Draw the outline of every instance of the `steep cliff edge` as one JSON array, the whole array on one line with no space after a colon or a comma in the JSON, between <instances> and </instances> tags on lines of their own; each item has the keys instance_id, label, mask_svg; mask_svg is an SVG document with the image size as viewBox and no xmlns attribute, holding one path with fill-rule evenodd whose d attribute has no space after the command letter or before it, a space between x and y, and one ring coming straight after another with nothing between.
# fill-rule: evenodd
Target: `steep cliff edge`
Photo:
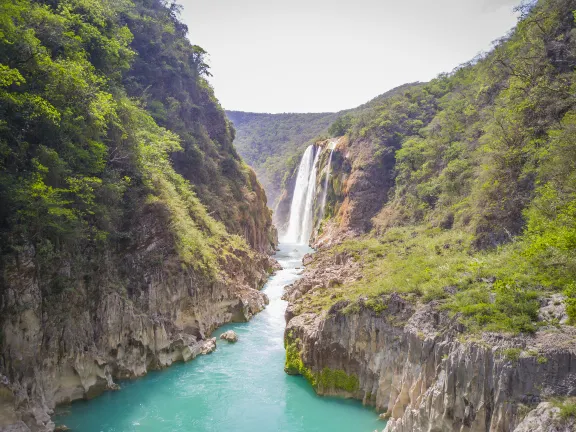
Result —
<instances>
[{"instance_id":1,"label":"steep cliff edge","mask_svg":"<svg viewBox=\"0 0 576 432\"><path fill-rule=\"evenodd\" d=\"M521 6L518 27L486 53L449 74L403 90L350 120L337 144L325 217L317 221L315 243L321 250L307 260L306 276L287 290L286 372L304 375L319 393L358 398L388 417L387 432L572 430L575 422L576 288L576 139L576 101L570 93L576 78L575 2L571 0L542 0Z\"/></svg>"},{"instance_id":2,"label":"steep cliff edge","mask_svg":"<svg viewBox=\"0 0 576 432\"><path fill-rule=\"evenodd\" d=\"M360 269L345 255L332 256L321 252L301 279L286 291L289 302L285 340L287 352L286 372L305 375L319 394L358 398L390 419L385 431L499 431L528 430L525 425L535 421L531 410L543 409L538 403L549 399L576 395L576 329L572 326L560 325L543 327L533 335L515 336L488 332L472 335L466 332L457 317L452 317L435 302L423 304L396 293L375 298L364 297L355 301L337 300L341 295L339 287L360 278ZM550 422L558 426L558 430L571 430L572 420L552 416ZM557 301L550 299L542 305L541 311L553 309L561 320L563 312L553 306ZM333 301L319 301L327 298Z\"/></svg>"},{"instance_id":3,"label":"steep cliff edge","mask_svg":"<svg viewBox=\"0 0 576 432\"><path fill-rule=\"evenodd\" d=\"M44 432L55 428L49 417L56 405L118 389L115 380L129 378L210 352L215 346L209 335L218 326L231 321L245 321L263 308L268 299L259 290L275 263L267 254L276 248L276 234L263 190L251 169L241 160L232 145L234 133L207 80L209 69L202 49L189 43L186 28L178 19L178 7L159 0L111 2L69 0L61 2L18 0L0 4L3 19L0 23L0 311L0 430Z\"/></svg>"},{"instance_id":4,"label":"steep cliff edge","mask_svg":"<svg viewBox=\"0 0 576 432\"><path fill-rule=\"evenodd\" d=\"M175 248L165 210L160 205L144 206L143 214L135 215L134 238L125 249L94 256L71 257L62 266L61 274L68 279L69 288L58 295L47 295L45 289L53 281L39 268L33 249L20 254L17 259L5 264L3 296L2 345L2 427L21 420L33 431L51 430L52 425L48 415L57 404L96 396L103 391L117 388L113 380L139 377L150 370L166 367L176 361L187 361L202 353L211 343L208 335L217 327L231 321L245 321L261 310L267 302L266 296L258 290L266 279L272 264L268 258L242 249L228 251L221 259L222 272L213 280L183 264ZM86 271L85 265L94 267L92 271Z\"/></svg>"}]
</instances>

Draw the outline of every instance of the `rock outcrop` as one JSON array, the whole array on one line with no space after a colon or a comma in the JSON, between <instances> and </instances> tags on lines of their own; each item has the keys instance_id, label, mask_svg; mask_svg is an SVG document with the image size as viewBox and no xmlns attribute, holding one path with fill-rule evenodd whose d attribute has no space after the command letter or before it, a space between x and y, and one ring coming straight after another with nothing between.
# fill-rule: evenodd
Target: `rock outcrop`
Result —
<instances>
[{"instance_id":1,"label":"rock outcrop","mask_svg":"<svg viewBox=\"0 0 576 432\"><path fill-rule=\"evenodd\" d=\"M104 391L117 388L113 380L139 377L152 370L166 367L177 361L189 361L198 355L210 353L216 346L215 340L208 337L215 328L225 323L245 321L264 308L268 300L260 290L275 262L265 255L238 250L221 257L221 268L226 270L212 279L181 263L163 212L151 205L136 221L134 233L138 233L127 248L98 258L92 254L93 263L101 270L88 272L81 264L86 256L71 257L63 271L74 289L54 295L47 294L51 281L40 270L32 248L5 266L1 306L0 383L0 430L50 431L54 426L49 417L56 404L92 398Z\"/></svg>"},{"instance_id":2,"label":"rock outcrop","mask_svg":"<svg viewBox=\"0 0 576 432\"><path fill-rule=\"evenodd\" d=\"M231 343L234 343L238 341L238 337L236 333L232 330L230 330L225 332L220 335L220 339L224 340Z\"/></svg>"},{"instance_id":3,"label":"rock outcrop","mask_svg":"<svg viewBox=\"0 0 576 432\"><path fill-rule=\"evenodd\" d=\"M286 297L291 302L286 317L288 322L285 335L287 351L287 370L305 375L319 394L334 395L356 398L390 416L385 432L487 431L498 432L523 431L542 416L535 412L525 418L527 412L549 398L576 395L576 328L571 326L543 327L534 336L511 336L487 333L476 336L468 335L455 317L451 317L434 302L423 306L407 300L397 294L382 297L378 303L360 298L356 303L341 300L328 309L313 310L309 304L316 290L330 290L330 275L346 272L347 264L324 267L317 263L303 278L288 289ZM306 292L306 301L300 297Z\"/></svg>"},{"instance_id":4,"label":"rock outcrop","mask_svg":"<svg viewBox=\"0 0 576 432\"><path fill-rule=\"evenodd\" d=\"M573 432L576 428L576 419L562 419L560 415L560 409L549 402L542 402L534 410L530 411L524 419L514 430L514 432Z\"/></svg>"}]
</instances>

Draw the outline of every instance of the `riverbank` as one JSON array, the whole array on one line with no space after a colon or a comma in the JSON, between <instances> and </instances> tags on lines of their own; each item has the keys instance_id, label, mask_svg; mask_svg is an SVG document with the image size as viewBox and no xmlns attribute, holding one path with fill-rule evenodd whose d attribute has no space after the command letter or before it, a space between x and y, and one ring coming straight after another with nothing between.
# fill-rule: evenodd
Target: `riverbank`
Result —
<instances>
[{"instance_id":1,"label":"riverbank","mask_svg":"<svg viewBox=\"0 0 576 432\"><path fill-rule=\"evenodd\" d=\"M287 314L286 344L289 348L287 367L293 372L305 376L320 394L350 397L360 400L390 418L386 432L421 432L433 430L454 430L507 432L516 431L550 431L546 422L555 420L559 431L573 430L574 418L562 419L558 414L559 406L574 406L570 396L575 396L576 330L573 326L558 324L543 325L533 334L518 335L489 332L470 333L439 301L424 303L403 293L382 294L378 297L359 296L346 298L344 291L350 290L354 280L362 276L362 266L347 253L335 254L328 250L322 250L311 257L303 277L286 290L286 298L290 301ZM541 303L540 315L548 319L554 316L559 323L565 311L561 302L551 298Z\"/></svg>"},{"instance_id":2,"label":"riverbank","mask_svg":"<svg viewBox=\"0 0 576 432\"><path fill-rule=\"evenodd\" d=\"M285 287L299 279L302 268L302 256L311 250L305 246L281 245L276 258L284 268L272 276L262 291L269 297L269 305L248 323L227 324L211 335L217 337L223 332L232 329L239 335L239 341L234 345L217 339L217 350L209 356L202 356L189 363L175 365L165 370L154 372L138 380L122 382L120 391L107 393L94 400L74 403L54 419L59 424L65 424L73 430L92 432L120 430L127 431L211 431L234 430L240 432L270 431L297 432L369 432L385 427L374 411L363 406L357 401L317 396L307 382L301 377L288 376L283 370L285 354L283 343L285 303L281 298Z\"/></svg>"}]
</instances>

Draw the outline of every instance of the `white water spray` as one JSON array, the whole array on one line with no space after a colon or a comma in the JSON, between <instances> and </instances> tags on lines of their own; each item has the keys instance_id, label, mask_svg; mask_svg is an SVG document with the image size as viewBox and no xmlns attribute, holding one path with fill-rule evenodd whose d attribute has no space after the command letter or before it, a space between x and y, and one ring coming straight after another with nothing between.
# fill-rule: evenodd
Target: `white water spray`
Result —
<instances>
[{"instance_id":1,"label":"white water spray","mask_svg":"<svg viewBox=\"0 0 576 432\"><path fill-rule=\"evenodd\" d=\"M298 170L290 211L290 215L288 228L282 242L289 243L306 243L308 239L302 241L303 235L303 224L305 217L305 209L308 199L307 198L311 182L315 184L315 175L311 181L311 174L315 160L314 155L314 146L310 145L303 154Z\"/></svg>"},{"instance_id":2,"label":"white water spray","mask_svg":"<svg viewBox=\"0 0 576 432\"><path fill-rule=\"evenodd\" d=\"M310 175L308 188L306 198L306 202L304 212L304 217L302 223L301 235L298 242L304 244L308 243L312 233L314 212L313 209L314 201L316 197L316 188L317 166L321 150L322 149L318 148L314 160L312 170Z\"/></svg>"}]
</instances>

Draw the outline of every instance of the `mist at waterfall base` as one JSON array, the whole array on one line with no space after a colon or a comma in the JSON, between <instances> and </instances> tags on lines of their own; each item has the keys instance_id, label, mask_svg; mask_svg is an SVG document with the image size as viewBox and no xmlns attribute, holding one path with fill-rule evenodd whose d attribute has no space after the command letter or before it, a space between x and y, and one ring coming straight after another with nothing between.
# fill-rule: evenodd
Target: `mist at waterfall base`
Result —
<instances>
[{"instance_id":1,"label":"mist at waterfall base","mask_svg":"<svg viewBox=\"0 0 576 432\"><path fill-rule=\"evenodd\" d=\"M365 432L380 431L386 426L372 409L364 407L357 401L317 396L304 377L286 375L283 369L285 357L283 343L285 302L280 299L285 286L299 278L302 256L311 251L306 245L281 245L276 257L283 269L270 278L264 289L271 301L266 309L247 323L225 325L213 334L217 337L224 331L232 329L239 335L239 341L234 345L218 339L216 352L187 363L176 364L162 371L152 372L140 379L121 383L122 390L115 392L109 392L90 401L80 401L61 409L61 414L55 417L56 424L65 424L74 432L225 432Z\"/></svg>"},{"instance_id":2,"label":"mist at waterfall base","mask_svg":"<svg viewBox=\"0 0 576 432\"><path fill-rule=\"evenodd\" d=\"M308 146L303 155L298 169L290 211L289 223L286 232L282 237L282 243L303 244L308 244L313 230L314 212L314 206L316 198L316 184L318 169L318 162L323 149L314 145ZM326 170L326 176L321 201L321 213L323 216L326 202L328 184L330 173L332 156L336 142L334 140L329 143L328 149L330 153Z\"/></svg>"}]
</instances>

